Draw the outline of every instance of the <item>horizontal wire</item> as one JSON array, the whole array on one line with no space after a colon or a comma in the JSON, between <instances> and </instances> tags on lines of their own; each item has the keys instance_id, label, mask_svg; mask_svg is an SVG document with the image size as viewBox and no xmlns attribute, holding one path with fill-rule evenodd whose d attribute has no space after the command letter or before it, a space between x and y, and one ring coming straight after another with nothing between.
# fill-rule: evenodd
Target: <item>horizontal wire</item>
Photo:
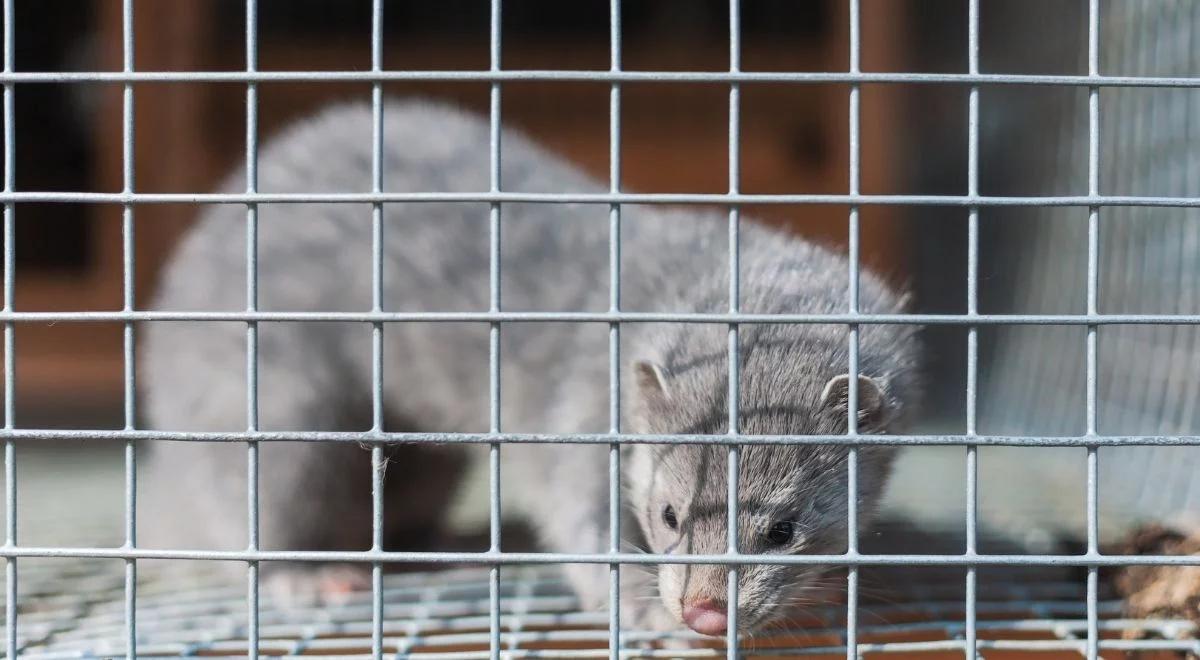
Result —
<instances>
[{"instance_id":1,"label":"horizontal wire","mask_svg":"<svg viewBox=\"0 0 1200 660\"><path fill-rule=\"evenodd\" d=\"M447 192L352 192L280 193L258 192L216 193L152 193L53 191L0 191L0 203L34 203L159 204L280 204L306 203L355 204L404 203L533 203L556 204L666 204L751 205L755 204L986 207L1144 207L1189 208L1200 207L1200 197L1095 195L1057 196L904 195L900 194L803 194L575 192L515 192L511 191Z\"/></svg>"},{"instance_id":2,"label":"horizontal wire","mask_svg":"<svg viewBox=\"0 0 1200 660\"><path fill-rule=\"evenodd\" d=\"M457 564L486 566L563 564L692 565L769 565L904 566L909 567L964 566L1200 566L1200 555L1039 555L983 554L964 555L922 554L867 554L857 553L835 554L691 554L483 552L414 552L386 551L212 550L82 547L0 546L0 557L128 559L155 559L268 562L272 561L425 564Z\"/></svg>"},{"instance_id":3,"label":"horizontal wire","mask_svg":"<svg viewBox=\"0 0 1200 660\"><path fill-rule=\"evenodd\" d=\"M878 642L858 642L857 647L862 653L889 654L927 652L964 649L963 642L955 640ZM502 657L508 660L561 659L568 658L577 660L610 658L609 648L573 648L567 649L512 648L504 650ZM483 660L490 657L487 650L434 650L443 645L469 645L473 643L471 635L438 635L449 638L429 646L423 645L418 657L429 660ZM980 649L1023 651L1080 651L1081 643L1068 640L983 640L978 643ZM696 647L687 649L623 648L618 652L621 658L725 658L725 649ZM1113 639L1100 641L1100 650L1145 651L1189 651L1194 649L1194 642L1169 640L1130 640ZM791 647L785 646L756 646L750 654L754 657L817 656L845 652L845 645ZM357 639L352 636L340 636L334 639L316 639L303 645L305 652L310 653L328 649L339 650L353 646ZM548 633L524 633L539 641L559 641L575 643L594 641L591 636ZM74 660L81 656L75 651L45 653L23 652L20 657L32 660ZM222 658L241 647L229 642L205 642L190 649L189 654L198 650L217 651ZM290 640L263 640L261 650L278 649L289 658L295 643ZM140 654L175 657L179 655L175 644L163 644L166 650L157 654L140 650L161 648L159 644L145 644L138 648ZM695 639L691 637L664 636L660 634L641 635L629 634L629 641L659 641L663 639ZM523 634L501 633L504 644L523 639ZM411 642L412 638L403 636L388 640L389 644ZM319 657L367 658L371 655L339 655ZM400 652L399 657L409 657L408 652ZM431 641L418 637L421 642Z\"/></svg>"},{"instance_id":4,"label":"horizontal wire","mask_svg":"<svg viewBox=\"0 0 1200 660\"><path fill-rule=\"evenodd\" d=\"M909 653L954 650L961 650L966 646L961 640L932 640L926 641L874 642L859 642L856 646L861 653ZM1081 650L1085 644L1071 640L980 640L977 648L986 649L1022 651ZM1194 642L1170 640L1134 640L1113 639L1101 641L1100 649L1132 651L1172 650L1187 651L1194 649ZM696 647L683 651L675 649L620 649L620 657L639 658L724 658L724 649ZM506 650L504 657L513 660L520 658L609 658L608 649L521 649ZM758 645L753 650L752 657L803 656L829 655L846 651L846 645L798 646ZM438 645L432 644L420 652L420 658L463 660L488 657L485 651L437 651ZM577 642L602 641L590 635L567 635L540 633L526 633L529 641L564 641ZM655 641L665 638L661 633L643 635L628 634L629 641ZM452 639L438 640L448 645L467 645L471 641L456 635ZM522 634L504 633L505 640L524 639ZM336 639L338 648L347 646L347 638ZM759 639L763 641L782 638L778 634ZM690 636L681 638L672 636L672 639L697 639ZM48 656L38 655L39 659L48 660Z\"/></svg>"},{"instance_id":5,"label":"horizontal wire","mask_svg":"<svg viewBox=\"0 0 1200 660\"><path fill-rule=\"evenodd\" d=\"M509 70L314 71L102 71L74 72L28 71L0 73L0 84L13 83L267 83L275 82L364 83L419 81L470 82L542 81L551 82L646 83L701 83L724 84L736 83L855 84L920 84L1183 88L1200 88L1200 77L1120 76L890 72L657 71L603 70Z\"/></svg>"},{"instance_id":6,"label":"horizontal wire","mask_svg":"<svg viewBox=\"0 0 1200 660\"><path fill-rule=\"evenodd\" d=\"M963 446L969 445L1035 447L1137 446L1200 446L1200 436L1192 435L1165 436L1149 435L1071 436L903 435L836 435L656 434L598 433L594 434L410 432L352 431L245 431L211 432L100 429L0 429L0 439L29 440L90 440L94 441L147 440L186 442L302 442L404 444L556 444L579 445L604 444L714 445Z\"/></svg>"},{"instance_id":7,"label":"horizontal wire","mask_svg":"<svg viewBox=\"0 0 1200 660\"><path fill-rule=\"evenodd\" d=\"M148 322L275 322L438 323L522 323L529 322L730 324L929 325L969 326L974 325L1200 325L1200 314L880 314L863 313L798 314L627 312L522 312L518 311L442 312L392 312L372 311L354 312L214 311L156 311L0 312L0 322L35 323L81 322L90 323L143 321Z\"/></svg>"},{"instance_id":8,"label":"horizontal wire","mask_svg":"<svg viewBox=\"0 0 1200 660\"><path fill-rule=\"evenodd\" d=\"M995 314L973 315L938 314L765 314L743 313L594 312L374 312L154 311L6 312L0 311L0 322L37 323L80 322L84 323L140 321L147 322L326 322L393 323L545 322L610 323L779 324L943 325L956 326L983 325L1054 325L1071 326L1094 325L1200 325L1200 315L1192 314Z\"/></svg>"}]
</instances>

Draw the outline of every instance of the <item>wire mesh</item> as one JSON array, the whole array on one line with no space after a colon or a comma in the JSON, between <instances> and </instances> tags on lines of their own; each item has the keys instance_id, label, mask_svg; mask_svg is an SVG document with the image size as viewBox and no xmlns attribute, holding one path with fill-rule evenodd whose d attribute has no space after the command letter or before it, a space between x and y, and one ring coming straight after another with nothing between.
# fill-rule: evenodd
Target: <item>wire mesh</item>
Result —
<instances>
[{"instance_id":1,"label":"wire mesh","mask_svg":"<svg viewBox=\"0 0 1200 660\"><path fill-rule=\"evenodd\" d=\"M724 657L724 642L694 635L671 635L698 643L695 649L662 648L663 633L624 632L620 647L610 648L608 614L583 611L554 567L512 567L499 584L499 610L493 610L491 569L463 568L435 573L384 574L381 589L382 624L375 625L376 596L363 592L334 607L284 608L264 598L258 622L259 653L272 656L369 655L375 648L387 657L490 658L492 641L498 641L502 658L551 657L603 658L617 652L620 657ZM127 653L121 571L109 561L35 563L22 570L20 644L22 658L110 657ZM139 570L137 655L143 657L246 656L250 634L244 586L202 570L145 568ZM1084 585L1059 575L1024 571L986 575L979 584L976 625L979 651L1026 651L1074 658L1086 653L1089 624ZM859 654L961 653L967 633L961 576L877 575L864 571L863 584L873 586L862 599L857 632ZM741 657L838 657L848 652L845 602L839 599L806 610L803 620L744 642ZM1194 643L1180 638L1193 631L1192 623L1176 620L1143 621L1121 618L1121 602L1102 589L1095 606L1098 650L1145 649L1187 651ZM1131 641L1118 638L1127 631L1149 632L1162 639ZM494 617L498 619L497 637L491 634Z\"/></svg>"},{"instance_id":2,"label":"wire mesh","mask_svg":"<svg viewBox=\"0 0 1200 660\"><path fill-rule=\"evenodd\" d=\"M258 71L257 2L245 0L245 70L224 72L134 71L134 1L123 1L123 66L120 72L16 72L13 0L4 0L4 162L4 348L5 536L7 657L302 655L329 654L444 658L838 656L953 651L976 655L986 650L1061 652L1094 660L1103 650L1195 650L1188 621L1128 621L1099 578L1100 568L1138 564L1194 565L1198 557L1105 555L1099 549L1097 448L1106 445L1200 445L1200 436L1100 435L1097 430L1097 329L1104 324L1200 325L1200 315L1099 312L1099 215L1105 206L1200 208L1198 197L1107 195L1100 191L1100 93L1106 87L1200 89L1196 77L1103 76L1099 68L1099 0L1089 0L1087 75L992 74L980 72L979 0L969 0L967 74L862 72L859 0L849 0L849 69L844 72L742 72L739 0L729 2L729 71L625 71L621 65L621 2L610 2L610 65L606 71L505 70L501 58L501 0L490 1L489 68L479 71L392 71L383 69L383 0L372 0L371 67L363 71ZM963 434L859 435L855 386L848 389L848 432L831 436L744 436L739 433L739 325L747 323L835 323L847 325L850 382L858 375L858 331L863 324L963 325L968 334L966 430ZM715 444L727 447L728 519L737 519L740 447L753 444L834 444L848 447L848 551L837 555L758 556L740 553L736 525L729 525L726 554L688 556L627 553L621 549L621 447L633 443ZM620 565L664 562L727 565L728 603L737 603L739 567L762 563L843 566L845 598L810 608L804 627L739 641L736 606L728 612L728 641L702 643L687 650L660 648L662 634L620 630ZM258 426L258 324L276 321L369 323L372 331L372 429L366 434L322 431L264 432ZM371 189L365 193L262 193L257 190L259 85L282 83L370 83L373 114ZM285 440L368 443L372 454L372 547L363 552L273 551L259 549L259 443ZM372 209L372 305L368 312L268 312L258 307L258 204L365 203ZM246 324L246 429L237 433L147 432L135 427L135 323L148 321L232 321ZM1086 330L1087 379L1086 434L1050 437L979 435L976 426L979 326L1014 324L1083 326ZM245 442L247 450L247 549L233 551L151 550L137 547L135 441ZM134 93L138 84L245 84L245 191L241 193L141 193L134 182ZM621 429L619 364L622 323L711 323L728 328L728 432L725 436L628 434ZM843 314L750 315L739 311L739 207L748 204L838 204L848 206L849 288ZM501 428L501 332L509 322L607 323L609 334L609 433L548 435L508 433ZM139 205L183 202L246 206L246 309L227 312L137 311L134 302L135 211ZM1086 195L988 196L979 192L979 95L989 85L1072 86L1088 90L1088 190ZM600 444L609 446L610 539L606 553L506 553L501 547L500 455L506 443ZM844 84L848 94L848 191L844 194L749 194L740 191L740 94L743 84ZM1084 554L982 554L978 552L978 446L1081 446L1087 448L1087 548ZM123 308L110 312L26 312L13 309L15 206L29 202L114 204L122 206ZM607 192L512 192L502 188L501 95L505 82L595 82L609 85L609 179ZM965 86L968 90L968 174L966 195L869 194L861 192L860 95L864 84ZM621 183L621 91L626 83L714 83L728 86L728 193L624 193ZM383 338L388 323L465 321L489 324L490 430L484 434L384 432ZM114 193L16 190L13 96L17 85L81 82L120 84L123 92L123 189ZM120 322L124 328L124 428L117 430L22 429L14 424L15 325L34 322ZM860 550L857 521L859 448L879 443L965 446L966 551L952 554L874 554ZM504 203L601 204L609 209L610 305L606 312L509 312L502 307L500 259ZM383 85L394 81L477 81L489 84L489 188L478 192L392 192L384 190ZM729 310L714 314L622 311L621 303L621 208L623 204L720 204L728 208ZM881 314L861 312L858 298L860 211L867 205L961 207L969 224L966 314ZM980 314L978 305L980 208L1078 206L1089 209L1086 314ZM485 202L489 207L490 295L486 312L384 312L384 206L391 202ZM394 552L382 550L385 445L409 441L488 445L490 547L484 552ZM110 440L125 443L125 539L110 547L20 546L17 536L16 440ZM338 606L296 611L259 597L260 563L279 560L370 563L373 589ZM608 613L583 613L551 565L566 562L604 564L609 570L611 606ZM184 573L138 566L139 558L245 561L246 584L222 583L201 564ZM892 575L884 598L862 592L871 572L915 568L945 568L936 579L908 583ZM434 574L384 575L384 564L483 564ZM1084 583L1031 572L1055 567L1083 567ZM1154 633L1157 641L1114 639L1130 630ZM983 569L1019 572L1013 579L981 579Z\"/></svg>"}]
</instances>

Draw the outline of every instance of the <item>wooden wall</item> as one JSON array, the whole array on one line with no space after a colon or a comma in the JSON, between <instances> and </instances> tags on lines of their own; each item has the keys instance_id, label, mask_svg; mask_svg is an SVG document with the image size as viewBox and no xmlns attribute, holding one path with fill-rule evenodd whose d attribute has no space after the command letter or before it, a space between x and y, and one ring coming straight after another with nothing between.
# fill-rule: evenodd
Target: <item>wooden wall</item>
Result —
<instances>
[{"instance_id":1,"label":"wooden wall","mask_svg":"<svg viewBox=\"0 0 1200 660\"><path fill-rule=\"evenodd\" d=\"M741 189L748 193L845 193L848 187L848 87L844 85L772 85L742 86ZM630 84L623 89L623 187L645 192L724 192L727 188L728 89L720 85ZM136 85L136 191L189 192L210 190L223 172L244 158L244 88L236 84L150 84ZM118 421L121 404L121 326L60 324L53 327L22 325L18 333L18 404L40 423L68 405L87 401L95 415ZM506 83L503 98L503 117L602 179L608 174L608 88L601 83ZM234 70L244 67L240 26L220 25L206 0L173 0L169 3L141 1L136 5L136 67L141 70ZM93 222L91 267L79 275L19 274L18 310L120 309L122 269L119 205L81 209L81 221ZM742 56L745 70L845 71L849 63L846 2L819 0L830 4L829 34L813 42L746 42ZM624 67L647 70L726 70L729 49L722 39L681 38L666 30L623 43ZM145 305L162 261L198 210L184 205L144 205L136 208L137 303ZM862 190L885 191L896 174L889 159L900 127L893 124L895 89L879 85L863 89ZM368 97L370 88L361 84L265 84L260 87L260 135L267 137L279 126L335 98ZM363 69L363 44L266 39L260 45L260 69ZM504 51L505 68L608 68L607 43L575 43L551 38L514 40ZM419 37L385 45L389 68L479 68L487 63L485 46ZM96 190L121 190L121 85L104 85L94 120ZM846 244L847 206L769 206L745 209L745 213L834 245ZM863 63L896 61L905 52L898 4L873 2L863 21ZM888 210L871 209L873 222L863 224L863 260L885 272L902 278L906 266ZM120 69L121 20L119 3L95 0L99 68ZM433 95L487 111L486 84L426 83L388 86L388 93Z\"/></svg>"}]
</instances>

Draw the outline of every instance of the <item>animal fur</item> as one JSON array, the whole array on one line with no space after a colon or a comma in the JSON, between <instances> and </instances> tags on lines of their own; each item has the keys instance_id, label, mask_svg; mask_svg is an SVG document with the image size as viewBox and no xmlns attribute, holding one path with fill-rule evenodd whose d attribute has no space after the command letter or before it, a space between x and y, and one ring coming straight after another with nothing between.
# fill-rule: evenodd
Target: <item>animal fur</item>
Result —
<instances>
[{"instance_id":1,"label":"animal fur","mask_svg":"<svg viewBox=\"0 0 1200 660\"><path fill-rule=\"evenodd\" d=\"M295 311L361 311L371 308L371 207L363 204L260 204L258 246L259 309ZM353 323L259 323L259 427L265 430L363 430L370 427L371 327ZM501 422L504 431L555 433L609 431L608 327L600 324L506 323L501 332ZM742 434L824 434L845 432L849 335L838 325L746 324L739 331ZM370 546L369 453L355 444L265 442L260 447L260 547L267 549L364 549ZM638 433L726 433L728 335L725 326L629 323L621 326L622 431ZM502 301L504 310L602 311L609 309L607 205L507 203L502 206ZM384 309L390 311L479 311L489 309L489 207L480 203L390 203L385 206ZM835 552L845 547L847 510L846 450L837 446L747 446L741 452L739 533L743 552ZM476 432L489 430L488 326L468 323L394 323L384 328L384 403L388 430ZM246 328L242 323L161 322L143 328L140 369L148 428L232 432L246 427ZM623 205L620 308L627 311L720 312L728 309L727 218L722 211ZM245 548L247 452L242 444L154 443L144 461L143 546ZM622 531L627 544L655 552L725 552L726 450L701 446L631 446L624 449L625 503L636 521ZM531 521L546 551L606 552L609 542L607 446L509 445L502 448L503 507ZM481 192L489 188L487 121L452 107L428 102L391 100L385 105L384 190ZM363 192L370 191L372 116L368 105L335 106L265 142L258 157L258 190L265 192ZM847 309L848 262L830 250L747 221L740 233L741 310L750 313L841 313ZM154 305L158 310L237 310L246 308L245 207L216 204L206 210L166 265ZM387 471L387 547L409 549L420 539L434 539L469 451L459 446L396 447ZM863 432L900 429L919 398L917 343L909 326L863 325L859 336ZM625 622L635 627L677 627L682 596L726 593L724 568L671 565L653 571L623 570ZM502 135L504 191L597 192L605 188L514 130ZM740 572L740 606L746 631L778 619L817 571L810 567L757 566ZM887 480L893 450L865 447L859 454L859 518L865 526ZM567 567L569 581L587 606L607 603L607 566L574 566ZM878 277L861 272L860 303L866 311L897 312L902 302ZM780 519L795 523L795 541L777 549L764 546L764 531ZM660 512L670 502L679 512L680 532L664 529ZM223 190L245 190L244 172L231 175Z\"/></svg>"}]
</instances>

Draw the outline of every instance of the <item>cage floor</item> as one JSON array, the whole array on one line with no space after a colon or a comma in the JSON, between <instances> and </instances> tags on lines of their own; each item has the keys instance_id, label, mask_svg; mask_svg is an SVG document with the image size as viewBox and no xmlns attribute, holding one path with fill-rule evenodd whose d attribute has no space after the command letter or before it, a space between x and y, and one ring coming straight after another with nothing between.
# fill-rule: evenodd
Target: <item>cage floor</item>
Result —
<instances>
[{"instance_id":1,"label":"cage floor","mask_svg":"<svg viewBox=\"0 0 1200 660\"><path fill-rule=\"evenodd\" d=\"M124 656L126 635L123 563L110 560L20 560L17 638L22 658L77 658ZM246 656L248 648L246 581L233 579L214 582L212 572L138 569L136 651L141 657ZM384 575L383 600L383 649L386 656L457 659L489 657L489 571L480 567L446 571ZM1021 575L980 570L977 606L977 635L981 655L997 659L1035 652L1040 657L1078 657L1085 653L1087 621L1084 584L1070 579L1047 579L1045 572L1026 568ZM858 631L859 657L963 658L965 627L965 582L923 569L905 569L908 579L863 571ZM505 658L609 658L607 618L604 612L581 612L553 566L504 568L501 573L501 656ZM272 656L362 656L371 654L372 594L362 593L335 607L281 610L264 597L259 618L260 654ZM846 658L845 606L836 600L807 609L794 623L742 641L742 656ZM1101 653L1107 658L1119 657L1134 643L1120 639L1125 631L1142 630L1159 640L1137 642L1140 649L1185 650L1191 643L1174 640L1192 631L1189 623L1178 621L1136 621L1120 619L1120 603L1103 593L1098 605ZM723 641L631 631L623 635L622 657L725 657ZM684 639L691 639L691 648L677 648Z\"/></svg>"},{"instance_id":2,"label":"cage floor","mask_svg":"<svg viewBox=\"0 0 1200 660\"><path fill-rule=\"evenodd\" d=\"M16 644L22 658L87 658L126 656L125 563L110 559L18 558ZM136 651L141 657L246 657L248 649L247 579L212 570L211 562L137 562ZM24 545L114 547L121 544L122 454L74 446L50 451L21 451L19 538ZM962 568L894 567L862 570L859 580L858 651L861 659L963 659L966 630L966 571ZM1087 649L1087 605L1084 575L1061 567L978 568L976 627L979 652L990 660L1006 660L1035 653L1038 658L1081 658ZM490 657L489 572L486 568L459 568L447 571L383 575L383 650L386 656L465 660ZM607 613L580 611L553 565L501 569L500 642L503 658L608 658ZM372 638L372 594L355 594L339 607L279 609L264 590L260 604L259 653L271 656L370 656ZM827 601L809 607L789 624L741 641L743 657L796 657L841 660L846 657L845 600L835 588ZM1107 591L1102 578L1098 608L1101 654L1111 660L1130 649L1193 650L1190 622L1122 620L1121 603ZM723 641L629 631L622 636L621 657L725 657ZM868 552L961 552L961 535L920 536L912 524L882 525L864 540ZM1135 642L1122 638L1139 631L1150 639ZM844 585L844 577L831 574L830 585ZM680 639L693 647L678 649Z\"/></svg>"}]
</instances>

